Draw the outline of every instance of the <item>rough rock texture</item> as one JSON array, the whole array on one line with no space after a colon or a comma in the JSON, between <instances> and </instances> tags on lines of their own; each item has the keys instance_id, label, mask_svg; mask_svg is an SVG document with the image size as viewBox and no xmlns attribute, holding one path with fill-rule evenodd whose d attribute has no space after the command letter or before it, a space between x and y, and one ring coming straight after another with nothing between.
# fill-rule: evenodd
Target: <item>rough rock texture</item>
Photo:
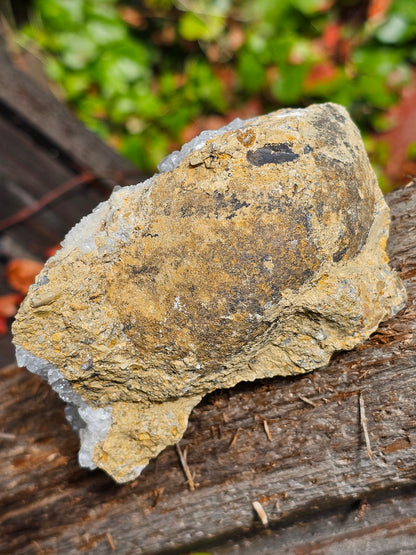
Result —
<instances>
[{"instance_id":1,"label":"rough rock texture","mask_svg":"<svg viewBox=\"0 0 416 555\"><path fill-rule=\"evenodd\" d=\"M121 483L137 476L148 461L167 445L179 441L185 429L189 413L202 396L216 388L232 386L242 380L306 372L325 365L335 350L352 348L375 331L380 321L393 315L405 305L405 291L398 277L390 270L385 252L389 221L388 211L357 130L344 108L330 104L312 106L304 110L281 110L262 117L236 122L210 135L204 134L161 163L161 173L139 185L119 189L66 236L62 250L48 261L21 307L13 328L19 363L44 376L69 404L68 417L81 436L80 464L101 467Z\"/></svg>"}]
</instances>

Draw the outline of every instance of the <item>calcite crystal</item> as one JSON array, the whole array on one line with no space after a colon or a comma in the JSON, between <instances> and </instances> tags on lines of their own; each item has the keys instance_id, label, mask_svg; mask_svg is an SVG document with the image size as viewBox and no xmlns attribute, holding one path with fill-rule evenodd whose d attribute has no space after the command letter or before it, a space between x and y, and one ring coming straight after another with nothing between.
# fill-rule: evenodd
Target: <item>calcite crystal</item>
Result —
<instances>
[{"instance_id":1,"label":"calcite crystal","mask_svg":"<svg viewBox=\"0 0 416 555\"><path fill-rule=\"evenodd\" d=\"M304 373L325 365L334 351L352 348L367 338L383 320L398 312L405 304L405 292L397 275L389 268L385 251L390 217L358 132L344 108L332 103L301 109L286 109L244 121L238 120L216 132L205 132L161 163L159 173L145 183L118 189L68 233L62 248L46 264L19 310L13 329L19 364L43 376L68 404L68 417L81 436L80 463L91 468L99 466L121 483L135 478L154 455L182 438L191 410L205 394L217 388L231 387L243 380Z\"/></svg>"}]
</instances>

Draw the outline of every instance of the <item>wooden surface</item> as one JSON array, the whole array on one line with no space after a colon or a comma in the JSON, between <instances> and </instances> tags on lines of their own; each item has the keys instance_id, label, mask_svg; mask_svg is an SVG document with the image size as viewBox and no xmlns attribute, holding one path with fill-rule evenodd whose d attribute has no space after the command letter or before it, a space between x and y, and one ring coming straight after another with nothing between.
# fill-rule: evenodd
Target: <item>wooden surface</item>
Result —
<instances>
[{"instance_id":1,"label":"wooden surface","mask_svg":"<svg viewBox=\"0 0 416 555\"><path fill-rule=\"evenodd\" d=\"M45 143L49 142L72 162L80 167L94 169L95 175L103 179L107 179L111 182L120 183L120 177L128 173L138 173L136 168L128 160L123 158L110 147L103 143L100 138L93 133L86 130L83 124L77 120L65 105L57 100L54 96L24 72L19 70L12 62L1 34L2 29L0 25L0 102L16 113L24 121L25 125L32 127L42 136Z\"/></svg>"},{"instance_id":2,"label":"wooden surface","mask_svg":"<svg viewBox=\"0 0 416 555\"><path fill-rule=\"evenodd\" d=\"M137 183L146 177L128 161L118 154L91 132L60 102L46 89L41 86L14 64L7 50L0 19L0 295L10 292L5 277L6 262L11 258L24 257L45 258L46 249L58 244L73 225L92 210L98 203L107 198L115 184ZM85 172L91 175L92 179L77 186L29 218L2 231L2 224L11 216L31 206L44 197ZM10 337L0 335L0 367L13 361L13 353L9 346Z\"/></svg>"},{"instance_id":3,"label":"wooden surface","mask_svg":"<svg viewBox=\"0 0 416 555\"><path fill-rule=\"evenodd\" d=\"M174 447L167 448L134 482L120 486L99 470L91 472L77 467L78 439L64 419L63 405L38 377L12 365L1 371L0 540L0 553L132 553L136 554L188 553L194 550L222 553L409 553L416 553L416 240L416 185L412 185L388 195L393 219L389 247L393 266L400 271L409 295L408 305L398 316L382 325L373 337L354 351L337 354L326 368L298 378L278 378L245 384L209 395L194 410L186 433L180 444L197 487L191 492ZM258 501L268 517L267 525L262 524L251 503Z\"/></svg>"},{"instance_id":4,"label":"wooden surface","mask_svg":"<svg viewBox=\"0 0 416 555\"><path fill-rule=\"evenodd\" d=\"M119 155L92 133L60 102L47 90L43 88L13 63L7 49L0 25L0 219L0 223L20 209L30 206L48 193L75 176L88 172L95 178L59 198L49 207L39 212L24 223L12 226L0 237L5 244L4 237L21 246L33 255L42 256L44 248L58 243L69 229L83 216L88 213L101 201L108 197L114 185L140 182L145 176L127 160Z\"/></svg>"}]
</instances>

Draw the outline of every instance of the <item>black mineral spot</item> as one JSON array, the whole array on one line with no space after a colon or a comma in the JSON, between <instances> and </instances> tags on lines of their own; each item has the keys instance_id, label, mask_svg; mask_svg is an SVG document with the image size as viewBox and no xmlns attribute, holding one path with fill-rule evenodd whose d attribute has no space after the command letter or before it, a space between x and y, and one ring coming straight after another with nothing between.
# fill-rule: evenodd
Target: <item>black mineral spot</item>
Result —
<instances>
[{"instance_id":1,"label":"black mineral spot","mask_svg":"<svg viewBox=\"0 0 416 555\"><path fill-rule=\"evenodd\" d=\"M129 265L127 266L131 274L131 275L136 276L146 274L144 275L149 275L154 274L158 272L158 266L144 265L140 267L131 265Z\"/></svg>"},{"instance_id":2,"label":"black mineral spot","mask_svg":"<svg viewBox=\"0 0 416 555\"><path fill-rule=\"evenodd\" d=\"M261 166L267 164L281 164L294 161L299 158L298 154L293 152L288 143L274 143L272 144L266 144L262 147L254 151L248 151L246 155L248 162L256 166Z\"/></svg>"},{"instance_id":3,"label":"black mineral spot","mask_svg":"<svg viewBox=\"0 0 416 555\"><path fill-rule=\"evenodd\" d=\"M195 212L195 207L190 205L185 205L180 208L180 216L181 218L185 218L193 216Z\"/></svg>"},{"instance_id":4,"label":"black mineral spot","mask_svg":"<svg viewBox=\"0 0 416 555\"><path fill-rule=\"evenodd\" d=\"M335 263L340 261L348 250L348 246L346 246L342 248L335 253L333 255L333 262L335 262Z\"/></svg>"},{"instance_id":5,"label":"black mineral spot","mask_svg":"<svg viewBox=\"0 0 416 555\"><path fill-rule=\"evenodd\" d=\"M245 201L241 201L236 197L235 193L233 193L229 202L233 208L234 210L238 210L244 207L248 207L251 205Z\"/></svg>"},{"instance_id":6,"label":"black mineral spot","mask_svg":"<svg viewBox=\"0 0 416 555\"><path fill-rule=\"evenodd\" d=\"M309 154L307 153L313 152L313 148L309 145L306 145L304 149L304 154Z\"/></svg>"}]
</instances>

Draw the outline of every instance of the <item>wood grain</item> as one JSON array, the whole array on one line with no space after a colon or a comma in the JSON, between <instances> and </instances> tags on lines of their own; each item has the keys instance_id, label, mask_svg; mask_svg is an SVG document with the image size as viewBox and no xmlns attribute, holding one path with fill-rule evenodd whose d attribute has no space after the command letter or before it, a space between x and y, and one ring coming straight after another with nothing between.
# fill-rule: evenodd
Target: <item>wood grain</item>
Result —
<instances>
[{"instance_id":1,"label":"wood grain","mask_svg":"<svg viewBox=\"0 0 416 555\"><path fill-rule=\"evenodd\" d=\"M67 159L82 168L94 171L98 177L120 184L120 176L130 173L133 177L139 173L132 163L118 154L93 133L85 129L84 125L76 119L67 107L56 99L53 95L13 64L7 51L5 41L1 34L2 28L0 24L0 101L19 117L25 125L31 127L36 130L39 136L43 136L44 141L52 144L69 158Z\"/></svg>"},{"instance_id":2,"label":"wood grain","mask_svg":"<svg viewBox=\"0 0 416 555\"><path fill-rule=\"evenodd\" d=\"M84 127L68 109L47 90L34 81L30 76L16 67L8 53L3 35L3 27L0 19L0 219L2 223L20 211L34 205L47 194L58 189L60 185L87 170L98 178L94 181L78 186L21 223L12 226L0 233L0 294L10 292L5 275L7 259L18 257L33 257L44 260L46 249L59 243L70 228L99 203L107 198L115 184L137 183L146 177L128 161L117 153ZM0 367L14 360L7 336L0 336Z\"/></svg>"},{"instance_id":3,"label":"wood grain","mask_svg":"<svg viewBox=\"0 0 416 555\"><path fill-rule=\"evenodd\" d=\"M409 296L407 307L354 351L338 353L327 367L301 377L264 380L209 394L194 410L186 433L180 444L196 488L190 492L175 447L167 448L132 484L117 485L101 471L90 472L77 467L78 439L64 419L63 405L39 378L11 365L1 371L0 446L0 553L185 553L197 549L217 553L334 553L345 552L370 553L414 552L416 548L416 300L416 185L410 185L387 196L393 217L389 248L392 264L403 277ZM364 435L359 399L365 408L368 437L373 455L370 459ZM267 528L261 523L251 503L259 501L268 518Z\"/></svg>"},{"instance_id":4,"label":"wood grain","mask_svg":"<svg viewBox=\"0 0 416 555\"><path fill-rule=\"evenodd\" d=\"M115 184L136 183L147 177L90 131L57 99L46 89L42 87L14 64L7 50L5 39L2 35L3 27L0 21L0 192L0 220L6 219L23 208L30 206L46 194L74 176L87 171L97 177L93 181L76 189L54 201L53 205L37 213L23 224L14 225L1 235L0 255L4 249L4 238L25 247L32 256L43 257L45 248L58 243L80 218L91 211L97 204L108 197Z\"/></svg>"}]
</instances>

